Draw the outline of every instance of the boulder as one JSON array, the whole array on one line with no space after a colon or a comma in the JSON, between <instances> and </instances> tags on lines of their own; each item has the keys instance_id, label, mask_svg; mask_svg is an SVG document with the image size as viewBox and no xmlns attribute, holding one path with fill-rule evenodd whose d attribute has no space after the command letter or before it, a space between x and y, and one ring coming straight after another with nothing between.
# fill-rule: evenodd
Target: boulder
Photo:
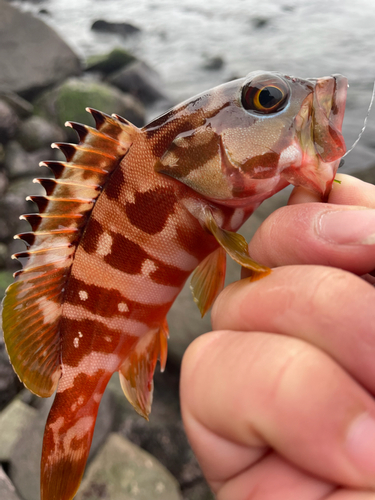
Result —
<instances>
[{"instance_id":1,"label":"boulder","mask_svg":"<svg viewBox=\"0 0 375 500\"><path fill-rule=\"evenodd\" d=\"M10 363L5 347L2 330L0 326L0 410L5 407L22 388L22 384L18 379ZM4 285L8 285L7 279L4 279L4 275L3 271L0 275L0 285L3 291L5 287Z\"/></svg>"},{"instance_id":2,"label":"boulder","mask_svg":"<svg viewBox=\"0 0 375 500\"><path fill-rule=\"evenodd\" d=\"M109 437L88 468L86 475L74 500L159 500L183 500L177 482L169 472L153 457L118 434L113 433Z\"/></svg>"},{"instance_id":3,"label":"boulder","mask_svg":"<svg viewBox=\"0 0 375 500\"><path fill-rule=\"evenodd\" d=\"M93 55L88 58L86 64L86 71L96 71L101 73L107 75L120 69L131 63L137 59L130 53L126 50L122 48L117 47L107 54Z\"/></svg>"},{"instance_id":4,"label":"boulder","mask_svg":"<svg viewBox=\"0 0 375 500\"><path fill-rule=\"evenodd\" d=\"M220 56L212 56L214 57L209 57L205 62L203 67L208 70L212 70L212 71L221 69L224 65L225 63L224 59Z\"/></svg>"},{"instance_id":5,"label":"boulder","mask_svg":"<svg viewBox=\"0 0 375 500\"><path fill-rule=\"evenodd\" d=\"M0 99L5 102L12 107L13 110L17 113L18 117L22 119L30 117L33 113L34 108L32 104L28 101L17 94L13 92L9 91L0 91Z\"/></svg>"},{"instance_id":6,"label":"boulder","mask_svg":"<svg viewBox=\"0 0 375 500\"><path fill-rule=\"evenodd\" d=\"M26 120L20 125L17 136L17 140L26 151L30 152L45 148L49 148L53 142L62 142L66 140L65 128L64 130L57 125L39 116L32 116Z\"/></svg>"},{"instance_id":7,"label":"boulder","mask_svg":"<svg viewBox=\"0 0 375 500\"><path fill-rule=\"evenodd\" d=\"M108 82L125 92L129 93L136 97L145 104L151 104L159 100L167 100L166 96L162 90L163 84L158 73L145 63L141 61L137 61L128 65L124 68L110 75L107 79Z\"/></svg>"},{"instance_id":8,"label":"boulder","mask_svg":"<svg viewBox=\"0 0 375 500\"><path fill-rule=\"evenodd\" d=\"M14 485L13 485L1 466L0 467L0 499L5 500L20 500L20 499L16 492Z\"/></svg>"},{"instance_id":9,"label":"boulder","mask_svg":"<svg viewBox=\"0 0 375 500\"><path fill-rule=\"evenodd\" d=\"M0 436L0 462L9 462L10 458L11 450L18 440L23 429L28 423L31 420L37 415L37 410L29 406L18 399L14 399L0 414L0 427L1 431Z\"/></svg>"},{"instance_id":10,"label":"boulder","mask_svg":"<svg viewBox=\"0 0 375 500\"><path fill-rule=\"evenodd\" d=\"M5 143L15 135L19 122L16 112L12 108L6 101L0 99L0 143Z\"/></svg>"},{"instance_id":11,"label":"boulder","mask_svg":"<svg viewBox=\"0 0 375 500\"><path fill-rule=\"evenodd\" d=\"M46 170L40 168L39 163L42 161L54 159L55 155L55 150L51 150L50 146L45 146L35 151L29 152L25 151L21 145L16 141L12 141L8 143L5 152L5 158L4 163L5 169L8 175L9 179L13 179L26 176L46 176ZM26 143L31 146L32 145L27 143L27 139L24 134L23 138ZM34 130L35 136L42 131ZM40 137L37 139L42 143L42 138ZM60 137L62 137L61 132L59 132ZM49 139L47 144L50 144Z\"/></svg>"},{"instance_id":12,"label":"boulder","mask_svg":"<svg viewBox=\"0 0 375 500\"><path fill-rule=\"evenodd\" d=\"M12 91L25 96L31 96L41 89L48 87L62 81L69 76L78 75L81 71L79 59L65 42L58 36L56 32L42 21L25 12L21 12L4 0L0 0L0 65L1 69L0 76L0 91Z\"/></svg>"},{"instance_id":13,"label":"boulder","mask_svg":"<svg viewBox=\"0 0 375 500\"><path fill-rule=\"evenodd\" d=\"M91 79L81 79L73 78L66 81L61 85L49 91L46 91L35 103L37 114L51 120L63 128L66 121L74 121L94 125L94 121L91 116L85 110L86 107L91 107L109 114L114 113L124 117L137 126L142 126L144 123L144 108L137 100L130 96L122 93L116 88L105 83L101 83ZM73 140L77 137L73 130L69 140Z\"/></svg>"},{"instance_id":14,"label":"boulder","mask_svg":"<svg viewBox=\"0 0 375 500\"><path fill-rule=\"evenodd\" d=\"M139 33L141 29L129 23L123 22L110 22L103 20L97 20L91 25L91 30L100 32L109 33L115 33L127 37L134 34Z\"/></svg>"}]
</instances>

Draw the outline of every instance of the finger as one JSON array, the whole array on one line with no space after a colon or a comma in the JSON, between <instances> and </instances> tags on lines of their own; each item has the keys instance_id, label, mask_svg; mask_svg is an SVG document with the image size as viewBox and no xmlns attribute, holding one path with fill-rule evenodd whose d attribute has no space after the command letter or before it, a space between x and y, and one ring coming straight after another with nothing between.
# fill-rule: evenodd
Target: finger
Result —
<instances>
[{"instance_id":1,"label":"finger","mask_svg":"<svg viewBox=\"0 0 375 500\"><path fill-rule=\"evenodd\" d=\"M290 463L275 453L271 453L251 467L246 469L235 477L229 479L216 493L217 500L247 500L251 498L251 500L282 500L321 500L334 491L336 487L330 483L319 479L303 471Z\"/></svg>"},{"instance_id":2,"label":"finger","mask_svg":"<svg viewBox=\"0 0 375 500\"><path fill-rule=\"evenodd\" d=\"M368 492L364 491L352 490L341 490L341 489L330 495L318 500L375 500L375 492L368 491Z\"/></svg>"},{"instance_id":3,"label":"finger","mask_svg":"<svg viewBox=\"0 0 375 500\"><path fill-rule=\"evenodd\" d=\"M248 469L259 460L260 453L266 454L267 445L293 464L312 474L331 482L352 487L369 488L375 486L375 401L345 371L328 356L313 346L297 339L274 334L221 331L202 336L189 347L183 361L181 384L183 417L188 436L207 478L217 487ZM242 463L236 457L236 445L243 457ZM225 441L230 448L232 453L225 455Z\"/></svg>"},{"instance_id":4,"label":"finger","mask_svg":"<svg viewBox=\"0 0 375 500\"><path fill-rule=\"evenodd\" d=\"M293 336L304 340L323 350L335 359L370 391L375 394L375 288L359 278L347 272L333 268L314 266L290 266L276 269L264 279L251 283L247 280L242 280L227 287L217 298L212 311L211 319L214 330L263 331Z\"/></svg>"},{"instance_id":5,"label":"finger","mask_svg":"<svg viewBox=\"0 0 375 500\"><path fill-rule=\"evenodd\" d=\"M375 186L345 174L337 174L336 178L340 183L334 182L328 200L329 203L336 204L353 205L364 206L370 208L375 208ZM294 188L288 201L288 205L313 202L321 202L321 197L317 194L309 191L303 188L300 187Z\"/></svg>"},{"instance_id":6,"label":"finger","mask_svg":"<svg viewBox=\"0 0 375 500\"><path fill-rule=\"evenodd\" d=\"M249 245L249 252L254 260L270 267L275 267L293 264L317 264L338 267L360 275L370 272L375 268L375 209L367 209L362 207L345 205L333 205L318 203L304 203L306 204L283 207L273 213L267 218L256 232Z\"/></svg>"}]
</instances>

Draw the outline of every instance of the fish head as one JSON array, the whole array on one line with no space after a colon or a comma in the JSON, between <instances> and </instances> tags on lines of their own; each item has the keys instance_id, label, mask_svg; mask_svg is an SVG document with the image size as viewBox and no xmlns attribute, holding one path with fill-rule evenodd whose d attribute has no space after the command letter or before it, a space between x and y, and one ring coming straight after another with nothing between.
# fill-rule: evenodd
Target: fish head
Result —
<instances>
[{"instance_id":1,"label":"fish head","mask_svg":"<svg viewBox=\"0 0 375 500\"><path fill-rule=\"evenodd\" d=\"M289 184L301 186L318 193L324 198L328 195L341 158L345 152L345 144L341 131L346 101L347 79L340 75L311 79L304 79L283 75L278 72L251 72L247 77L224 84L194 99L183 107L184 116L190 115L190 122L193 126L178 134L159 160L156 170L174 177L208 199L226 205L245 206L250 203L257 204Z\"/></svg>"}]
</instances>

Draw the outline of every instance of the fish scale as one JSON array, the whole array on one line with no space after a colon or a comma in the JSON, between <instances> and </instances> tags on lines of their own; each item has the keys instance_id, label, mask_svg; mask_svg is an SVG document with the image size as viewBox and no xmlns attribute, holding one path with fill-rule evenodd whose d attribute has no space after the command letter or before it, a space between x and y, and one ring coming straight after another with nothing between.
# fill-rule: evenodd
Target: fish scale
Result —
<instances>
[{"instance_id":1,"label":"fish scale","mask_svg":"<svg viewBox=\"0 0 375 500\"><path fill-rule=\"evenodd\" d=\"M305 80L274 73L254 72L245 78L222 85L182 103L140 130L118 115L110 116L89 108L97 128L71 122L66 123L79 134L79 144L55 143L67 160L42 162L56 175L54 179L36 179L46 190L45 196L29 197L38 204L39 213L22 216L31 224L31 231L17 235L28 248L13 257L26 261L22 270L15 273L15 281L7 290L3 305L3 330L8 353L16 373L31 391L43 398L57 392L45 428L41 466L41 500L71 500L79 487L89 452L99 404L112 373L118 371L123 392L138 413L147 419L151 410L154 371L158 360L163 371L167 357L168 328L166 315L189 275L194 271L191 283L193 297L203 316L224 286L226 254L252 271L252 280L266 276L271 270L251 260L245 239L236 232L261 202L291 182L327 195L345 148L341 133L347 82L342 76Z\"/></svg>"}]
</instances>

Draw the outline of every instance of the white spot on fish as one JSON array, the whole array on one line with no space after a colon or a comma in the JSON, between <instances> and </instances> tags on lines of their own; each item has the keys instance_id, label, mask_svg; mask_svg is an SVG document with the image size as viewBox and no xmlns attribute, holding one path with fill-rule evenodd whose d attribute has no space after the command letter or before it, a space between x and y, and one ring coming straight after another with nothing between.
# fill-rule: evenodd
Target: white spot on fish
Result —
<instances>
[{"instance_id":1,"label":"white spot on fish","mask_svg":"<svg viewBox=\"0 0 375 500\"><path fill-rule=\"evenodd\" d=\"M113 238L107 233L102 233L99 237L97 248L96 252L103 257L110 254L113 241Z\"/></svg>"},{"instance_id":2,"label":"white spot on fish","mask_svg":"<svg viewBox=\"0 0 375 500\"><path fill-rule=\"evenodd\" d=\"M77 337L75 337L73 341L73 344L75 348L78 348L79 346L79 338Z\"/></svg>"},{"instance_id":3,"label":"white spot on fish","mask_svg":"<svg viewBox=\"0 0 375 500\"><path fill-rule=\"evenodd\" d=\"M283 169L293 165L295 166L299 166L301 164L302 160L302 153L301 149L294 144L292 144L281 152L279 160L279 166Z\"/></svg>"},{"instance_id":4,"label":"white spot on fish","mask_svg":"<svg viewBox=\"0 0 375 500\"><path fill-rule=\"evenodd\" d=\"M61 312L61 305L51 300L49 300L44 297L39 299L39 308L43 316L43 323L48 324L52 323L60 316Z\"/></svg>"},{"instance_id":5,"label":"white spot on fish","mask_svg":"<svg viewBox=\"0 0 375 500\"><path fill-rule=\"evenodd\" d=\"M156 270L157 268L156 264L150 259L146 259L143 263L142 265L141 272L143 275L147 276L152 272Z\"/></svg>"},{"instance_id":6,"label":"white spot on fish","mask_svg":"<svg viewBox=\"0 0 375 500\"><path fill-rule=\"evenodd\" d=\"M120 302L118 305L118 310L121 312L128 312L129 310L129 308L127 304L123 302Z\"/></svg>"},{"instance_id":7,"label":"white spot on fish","mask_svg":"<svg viewBox=\"0 0 375 500\"><path fill-rule=\"evenodd\" d=\"M85 291L84 290L80 290L79 293L79 298L83 301L87 300L88 298L88 293Z\"/></svg>"},{"instance_id":8,"label":"white spot on fish","mask_svg":"<svg viewBox=\"0 0 375 500\"><path fill-rule=\"evenodd\" d=\"M79 331L78 334L79 338L82 338L83 336L82 332Z\"/></svg>"},{"instance_id":9,"label":"white spot on fish","mask_svg":"<svg viewBox=\"0 0 375 500\"><path fill-rule=\"evenodd\" d=\"M105 336L104 339L105 341L110 342L112 341L112 338L109 336Z\"/></svg>"}]
</instances>

